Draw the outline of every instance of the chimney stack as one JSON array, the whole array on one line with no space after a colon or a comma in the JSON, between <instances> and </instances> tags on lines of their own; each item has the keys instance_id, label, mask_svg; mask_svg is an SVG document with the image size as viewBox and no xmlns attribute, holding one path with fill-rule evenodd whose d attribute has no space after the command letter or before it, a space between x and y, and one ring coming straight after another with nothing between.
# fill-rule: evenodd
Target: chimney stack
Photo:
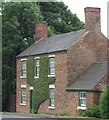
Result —
<instances>
[{"instance_id":1,"label":"chimney stack","mask_svg":"<svg viewBox=\"0 0 109 120\"><path fill-rule=\"evenodd\" d=\"M39 22L41 23L37 23L35 26L35 32L34 39L36 40L40 40L42 38L46 38L48 35L48 24L45 22Z\"/></svg>"},{"instance_id":2,"label":"chimney stack","mask_svg":"<svg viewBox=\"0 0 109 120\"><path fill-rule=\"evenodd\" d=\"M88 30L94 32L96 31L99 32L101 31L101 26L100 13L100 8L92 7L87 7L84 9L85 15L85 26L86 30Z\"/></svg>"}]
</instances>

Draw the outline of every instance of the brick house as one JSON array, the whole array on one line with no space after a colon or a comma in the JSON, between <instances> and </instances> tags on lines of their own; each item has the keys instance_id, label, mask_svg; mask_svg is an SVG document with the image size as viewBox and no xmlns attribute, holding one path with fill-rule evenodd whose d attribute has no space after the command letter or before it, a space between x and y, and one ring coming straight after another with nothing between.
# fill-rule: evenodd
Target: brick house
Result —
<instances>
[{"instance_id":1,"label":"brick house","mask_svg":"<svg viewBox=\"0 0 109 120\"><path fill-rule=\"evenodd\" d=\"M107 66L108 60L107 55L108 49L108 39L101 33L100 18L100 8L88 7L84 9L85 13L85 29L81 30L54 36L51 37L47 37L48 33L47 23L40 23L36 24L35 29L35 33L34 37L36 41L27 49L17 56L17 71L16 104L16 111L19 112L28 112L26 113L32 112L31 110L37 101L34 98L33 90L35 91L33 86L27 82L27 60L31 58L35 60L34 67L34 81L38 81L41 76L40 73L40 68L41 64L40 59L47 56L49 62L47 79L50 78L55 77L55 82L48 85L49 93L49 97L39 106L38 113L44 113L55 114L63 112L67 112L71 115L77 115L79 109L86 110L88 107L99 103L99 97L104 87L106 87L108 81ZM36 98L39 96L37 94ZM30 82L31 84L31 79Z\"/></svg>"}]
</instances>

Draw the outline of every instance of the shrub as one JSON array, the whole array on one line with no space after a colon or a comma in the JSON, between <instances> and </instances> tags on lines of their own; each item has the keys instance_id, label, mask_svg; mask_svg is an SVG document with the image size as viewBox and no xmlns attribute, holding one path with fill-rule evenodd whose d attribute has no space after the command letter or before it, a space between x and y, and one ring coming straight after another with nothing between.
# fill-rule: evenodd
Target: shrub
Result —
<instances>
[{"instance_id":1,"label":"shrub","mask_svg":"<svg viewBox=\"0 0 109 120\"><path fill-rule=\"evenodd\" d=\"M100 113L102 118L109 118L109 87L108 87L105 89L104 90L100 97L99 108L100 106Z\"/></svg>"},{"instance_id":2,"label":"shrub","mask_svg":"<svg viewBox=\"0 0 109 120\"><path fill-rule=\"evenodd\" d=\"M81 113L81 114L86 117L86 116L89 117L93 117L100 118L100 113L99 106L95 105L90 107L85 111Z\"/></svg>"}]
</instances>

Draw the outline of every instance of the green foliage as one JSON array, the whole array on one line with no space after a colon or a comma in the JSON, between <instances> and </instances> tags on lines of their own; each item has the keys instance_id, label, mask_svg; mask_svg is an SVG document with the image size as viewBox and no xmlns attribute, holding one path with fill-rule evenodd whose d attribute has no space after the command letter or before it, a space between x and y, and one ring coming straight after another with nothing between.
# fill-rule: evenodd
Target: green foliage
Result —
<instances>
[{"instance_id":1,"label":"green foliage","mask_svg":"<svg viewBox=\"0 0 109 120\"><path fill-rule=\"evenodd\" d=\"M27 81L30 85L34 87L34 94L35 96L34 95L35 101L35 108L36 112L35 110L36 113L38 109L41 103L45 101L49 96L49 84L50 84L54 83L55 79L54 77L50 78L48 78L48 57L41 57L40 60L40 74L39 78L35 79L34 78L34 71L35 67L34 69L35 64L34 59L28 59L27 62Z\"/></svg>"},{"instance_id":2,"label":"green foliage","mask_svg":"<svg viewBox=\"0 0 109 120\"><path fill-rule=\"evenodd\" d=\"M100 118L100 113L99 106L95 105L90 107L86 110L84 111L79 111L80 115L87 117L91 117Z\"/></svg>"},{"instance_id":3,"label":"green foliage","mask_svg":"<svg viewBox=\"0 0 109 120\"><path fill-rule=\"evenodd\" d=\"M108 118L109 120L109 87L108 87L105 89L104 90L100 97L100 103L99 101L100 106L99 104L101 116L103 118Z\"/></svg>"},{"instance_id":4,"label":"green foliage","mask_svg":"<svg viewBox=\"0 0 109 120\"><path fill-rule=\"evenodd\" d=\"M3 93L2 99L3 103L2 110L6 110L6 107L8 103L8 97L9 93L15 93L15 89L16 67L16 56L29 46L29 45L33 43L34 27L35 22L41 21L43 17L42 16L39 8L36 4L32 3L25 3L21 2L16 3L12 2L8 2L6 3L2 3L2 41L2 51L3 55L2 60L2 73L3 89L2 93Z\"/></svg>"},{"instance_id":5,"label":"green foliage","mask_svg":"<svg viewBox=\"0 0 109 120\"><path fill-rule=\"evenodd\" d=\"M67 111L63 110L64 111L61 111L55 115L59 116L69 116L69 113Z\"/></svg>"},{"instance_id":6,"label":"green foliage","mask_svg":"<svg viewBox=\"0 0 109 120\"><path fill-rule=\"evenodd\" d=\"M43 17L44 15L44 20L48 22L49 25L53 27L55 31L54 31L57 35L57 33L59 34L73 31L82 29L83 27L84 29L84 23L80 21L76 15L77 14L73 14L63 2L40 2L39 4Z\"/></svg>"},{"instance_id":7,"label":"green foliage","mask_svg":"<svg viewBox=\"0 0 109 120\"><path fill-rule=\"evenodd\" d=\"M29 85L33 85L35 81L34 78L34 69L33 69L35 64L35 60L33 59L28 59L27 62L27 81Z\"/></svg>"}]
</instances>

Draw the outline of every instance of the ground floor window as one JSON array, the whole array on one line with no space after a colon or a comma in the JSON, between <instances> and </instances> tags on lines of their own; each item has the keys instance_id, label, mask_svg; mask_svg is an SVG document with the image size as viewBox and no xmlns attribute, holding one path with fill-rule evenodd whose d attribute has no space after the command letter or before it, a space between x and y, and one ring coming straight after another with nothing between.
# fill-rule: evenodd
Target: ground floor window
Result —
<instances>
[{"instance_id":1,"label":"ground floor window","mask_svg":"<svg viewBox=\"0 0 109 120\"><path fill-rule=\"evenodd\" d=\"M79 106L84 107L86 107L86 92L79 92Z\"/></svg>"},{"instance_id":2,"label":"ground floor window","mask_svg":"<svg viewBox=\"0 0 109 120\"><path fill-rule=\"evenodd\" d=\"M26 88L21 88L21 102L22 104L26 104Z\"/></svg>"},{"instance_id":3,"label":"ground floor window","mask_svg":"<svg viewBox=\"0 0 109 120\"><path fill-rule=\"evenodd\" d=\"M50 107L54 108L55 106L55 86L53 85L49 85L49 107Z\"/></svg>"}]
</instances>

